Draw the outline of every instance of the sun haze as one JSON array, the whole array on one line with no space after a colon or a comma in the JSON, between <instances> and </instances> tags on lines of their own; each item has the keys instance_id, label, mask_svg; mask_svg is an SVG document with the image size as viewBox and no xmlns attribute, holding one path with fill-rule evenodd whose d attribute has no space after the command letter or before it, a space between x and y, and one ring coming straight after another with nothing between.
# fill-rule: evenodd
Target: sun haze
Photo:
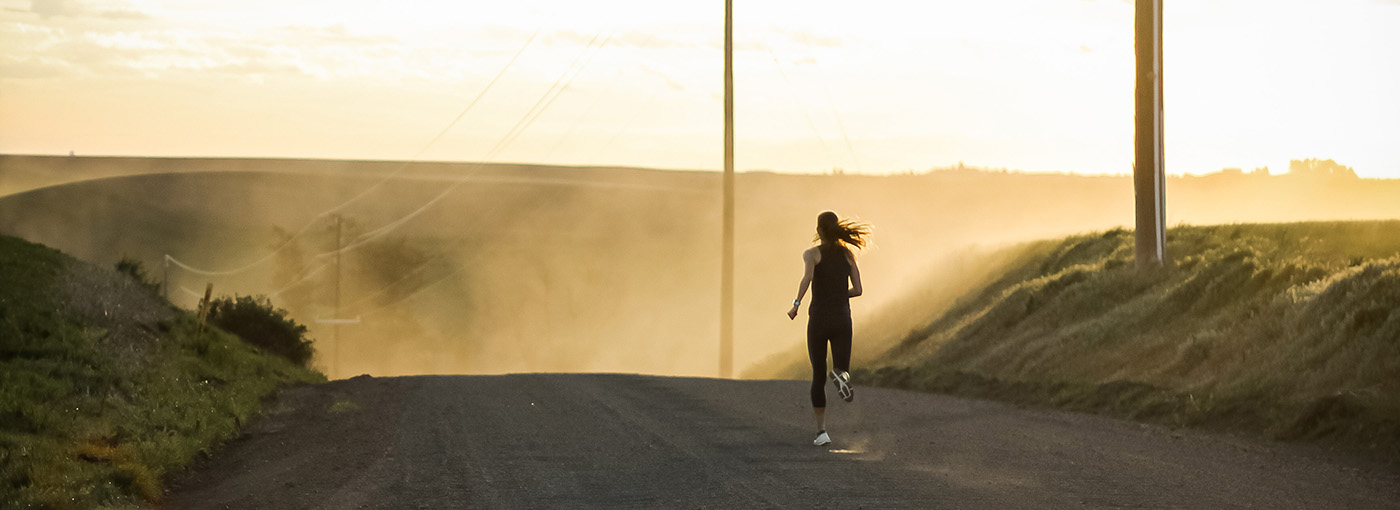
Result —
<instances>
[{"instance_id":1,"label":"sun haze","mask_svg":"<svg viewBox=\"0 0 1400 510\"><path fill-rule=\"evenodd\" d=\"M711 169L720 167L722 3L624 0L479 2L201 0L2 0L0 8L0 153L42 154L476 160ZM1132 171L1133 2L1117 0L1009 0L948 2L735 1L737 162L739 170L897 172L966 163L1036 172L1125 173ZM1266 167L1282 173L1291 159L1332 158L1364 177L1400 178L1400 101L1394 91L1400 75L1400 3L1393 0L1277 1L1169 0L1164 13L1167 168L1174 175Z\"/></svg>"}]
</instances>

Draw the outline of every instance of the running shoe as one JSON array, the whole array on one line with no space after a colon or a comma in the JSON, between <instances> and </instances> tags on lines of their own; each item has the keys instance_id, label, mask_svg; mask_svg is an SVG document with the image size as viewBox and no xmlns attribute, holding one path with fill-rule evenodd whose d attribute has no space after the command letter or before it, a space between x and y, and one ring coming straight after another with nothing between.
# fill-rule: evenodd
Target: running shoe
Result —
<instances>
[{"instance_id":1,"label":"running shoe","mask_svg":"<svg viewBox=\"0 0 1400 510\"><path fill-rule=\"evenodd\" d=\"M814 439L813 444L816 446L823 446L827 445L831 443L829 436L824 430Z\"/></svg>"},{"instance_id":2,"label":"running shoe","mask_svg":"<svg viewBox=\"0 0 1400 510\"><path fill-rule=\"evenodd\" d=\"M850 376L848 372L834 370L830 373L833 379L833 383L836 387L839 396L846 402L852 402L854 395L853 388L850 383Z\"/></svg>"}]
</instances>

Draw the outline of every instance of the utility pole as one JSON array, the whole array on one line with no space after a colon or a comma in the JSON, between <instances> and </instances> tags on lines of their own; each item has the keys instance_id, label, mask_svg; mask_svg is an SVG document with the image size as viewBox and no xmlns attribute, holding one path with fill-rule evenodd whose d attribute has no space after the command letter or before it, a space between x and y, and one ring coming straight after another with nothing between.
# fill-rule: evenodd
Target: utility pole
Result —
<instances>
[{"instance_id":1,"label":"utility pole","mask_svg":"<svg viewBox=\"0 0 1400 510\"><path fill-rule=\"evenodd\" d=\"M171 261L169 254L163 254L163 271L162 290L163 296L166 301L169 301L169 277Z\"/></svg>"},{"instance_id":2,"label":"utility pole","mask_svg":"<svg viewBox=\"0 0 1400 510\"><path fill-rule=\"evenodd\" d=\"M328 324L332 325L333 342L330 348L331 356L328 368L328 376L333 379L341 373L339 364L340 326L344 324L359 324L361 319L358 315L351 319L341 318L341 306L342 256L343 242L342 238L343 228L343 218L339 214L334 215L336 236L335 251L335 278L333 303L334 307L334 316L330 318L318 318L314 321L319 324Z\"/></svg>"},{"instance_id":3,"label":"utility pole","mask_svg":"<svg viewBox=\"0 0 1400 510\"><path fill-rule=\"evenodd\" d=\"M725 0L724 49L724 155L722 233L722 266L720 323L719 374L720 378L732 378L733 350L734 221L734 158L733 127L733 71L732 16L732 0Z\"/></svg>"},{"instance_id":4,"label":"utility pole","mask_svg":"<svg viewBox=\"0 0 1400 510\"><path fill-rule=\"evenodd\" d=\"M1163 0L1135 0L1135 55L1136 59L1134 161L1133 171L1135 195L1136 225L1136 261L1140 268L1160 267L1165 264L1165 179L1163 133L1163 97L1162 26Z\"/></svg>"},{"instance_id":5,"label":"utility pole","mask_svg":"<svg viewBox=\"0 0 1400 510\"><path fill-rule=\"evenodd\" d=\"M336 235L336 254L335 259L336 273L335 284L334 313L333 317L339 322L341 315L340 307L341 301L341 282L342 272L341 268L342 228L342 222L341 215L335 215ZM339 374L339 368L338 355L340 340L339 335L340 323L336 321L333 325L333 336L332 365L331 370L334 376Z\"/></svg>"}]
</instances>

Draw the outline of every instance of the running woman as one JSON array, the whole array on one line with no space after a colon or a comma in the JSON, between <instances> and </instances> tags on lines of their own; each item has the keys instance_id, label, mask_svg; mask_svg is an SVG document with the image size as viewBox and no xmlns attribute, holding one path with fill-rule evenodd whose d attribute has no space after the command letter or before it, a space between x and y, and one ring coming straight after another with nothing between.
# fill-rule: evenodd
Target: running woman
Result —
<instances>
[{"instance_id":1,"label":"running woman","mask_svg":"<svg viewBox=\"0 0 1400 510\"><path fill-rule=\"evenodd\" d=\"M807 347L812 369L811 398L818 434L813 443L818 446L828 445L831 441L825 429L824 418L826 403L825 387L828 342L832 353L834 369L830 373L839 395L846 402L853 401L853 391L848 371L852 346L852 326L848 299L862 295L862 287L859 270L851 247L863 248L870 233L868 225L850 220L841 220L834 212L826 211L818 214L815 241L818 245L803 251L804 271L796 297L787 315L794 320L802 300L810 284L812 292L807 330Z\"/></svg>"}]
</instances>

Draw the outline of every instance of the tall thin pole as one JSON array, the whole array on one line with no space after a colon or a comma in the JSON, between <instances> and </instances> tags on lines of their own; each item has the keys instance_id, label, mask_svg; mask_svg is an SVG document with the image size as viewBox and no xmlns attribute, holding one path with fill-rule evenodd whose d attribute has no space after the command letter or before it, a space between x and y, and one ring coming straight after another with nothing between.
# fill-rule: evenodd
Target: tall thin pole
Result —
<instances>
[{"instance_id":1,"label":"tall thin pole","mask_svg":"<svg viewBox=\"0 0 1400 510\"><path fill-rule=\"evenodd\" d=\"M734 243L734 198L733 83L732 0L725 0L724 51L724 156L722 230L722 266L719 363L719 377L732 378L733 346L733 295Z\"/></svg>"},{"instance_id":2,"label":"tall thin pole","mask_svg":"<svg viewBox=\"0 0 1400 510\"><path fill-rule=\"evenodd\" d=\"M169 301L169 275L171 262L169 254L163 254L163 271L162 290L163 296L166 301Z\"/></svg>"},{"instance_id":3,"label":"tall thin pole","mask_svg":"<svg viewBox=\"0 0 1400 510\"><path fill-rule=\"evenodd\" d=\"M1162 24L1163 0L1136 0L1135 13L1135 55L1136 59L1134 165L1133 169L1136 213L1136 259L1140 268L1160 267L1165 263L1165 177L1163 131L1163 99Z\"/></svg>"},{"instance_id":4,"label":"tall thin pole","mask_svg":"<svg viewBox=\"0 0 1400 510\"><path fill-rule=\"evenodd\" d=\"M341 216L337 214L335 217L336 233L336 275L335 282L334 313L334 318L338 321L341 317L340 311L341 299L341 282L342 272L341 268L342 226ZM340 323L337 322L333 324L333 336L332 363L331 369L333 378L338 375L339 369L338 354L340 341L339 334Z\"/></svg>"}]
</instances>

